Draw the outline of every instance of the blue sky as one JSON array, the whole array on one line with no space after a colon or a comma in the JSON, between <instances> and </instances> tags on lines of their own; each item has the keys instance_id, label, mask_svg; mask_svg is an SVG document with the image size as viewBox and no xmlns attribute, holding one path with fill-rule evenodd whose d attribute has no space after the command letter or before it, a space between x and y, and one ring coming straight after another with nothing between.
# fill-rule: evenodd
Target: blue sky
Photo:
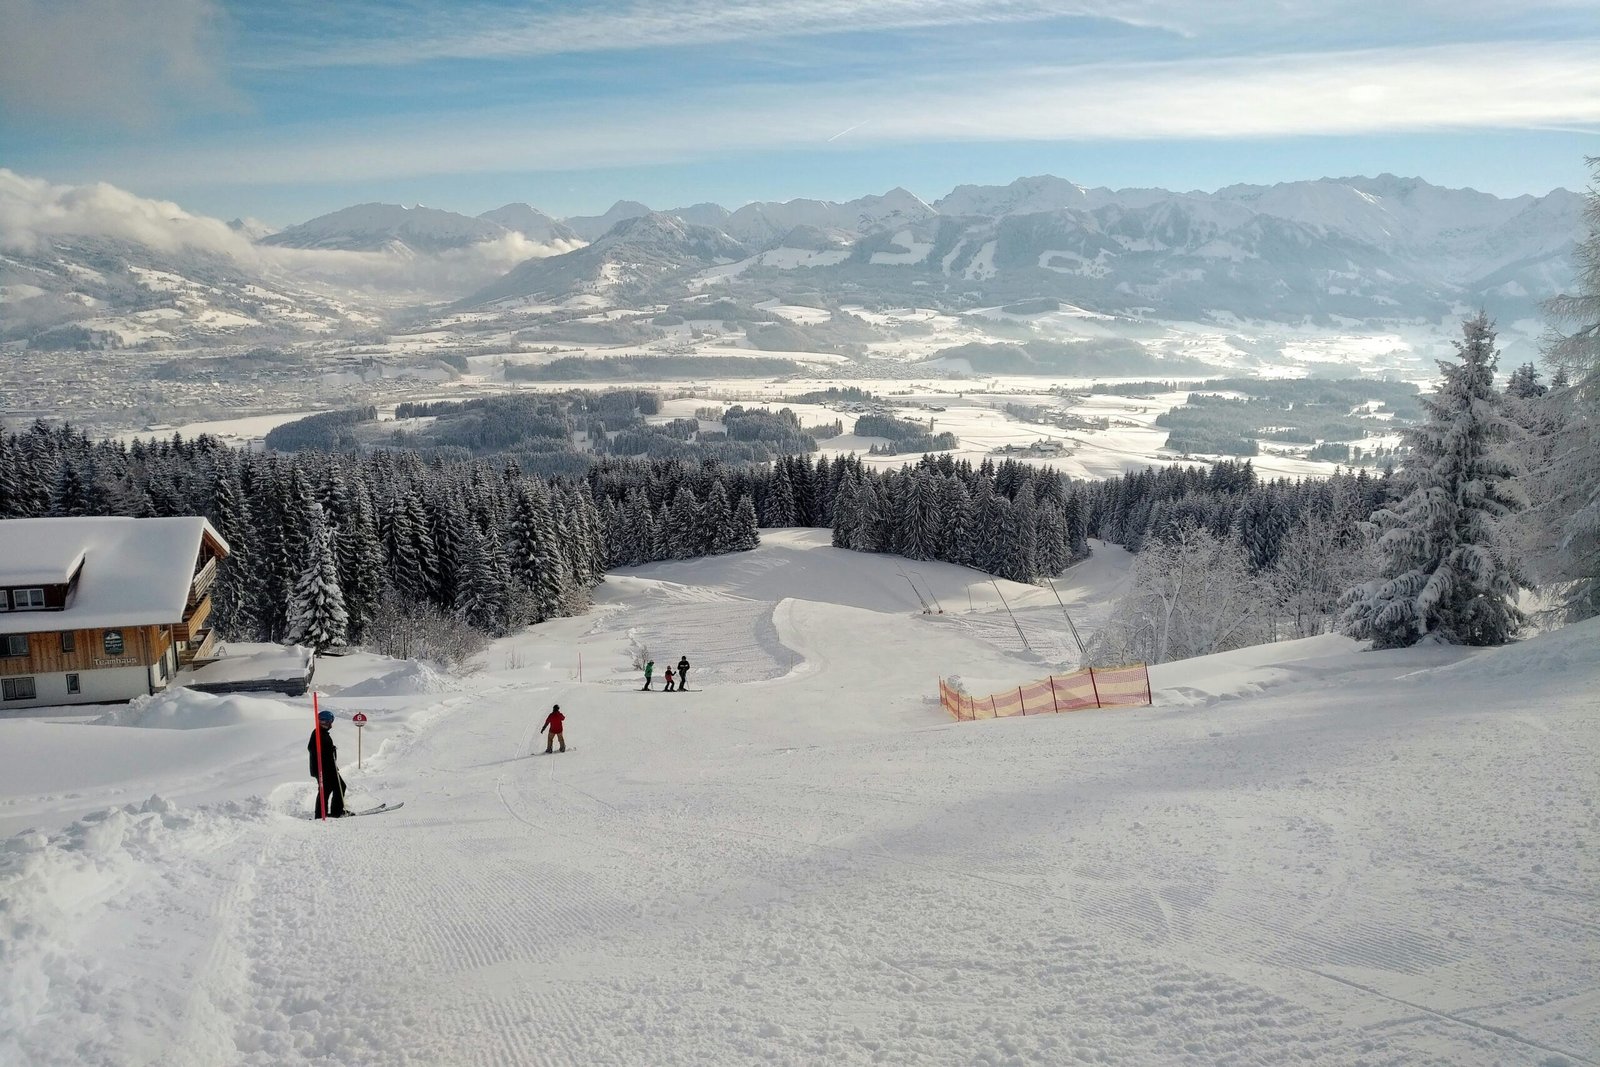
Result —
<instances>
[{"instance_id":1,"label":"blue sky","mask_svg":"<svg viewBox=\"0 0 1600 1067\"><path fill-rule=\"evenodd\" d=\"M218 216L249 215L282 225L361 200L417 202L473 213L519 199L557 214L598 213L619 197L663 207L809 196L842 199L901 185L930 200L962 182L1002 183L1024 174L1053 173L1087 185L1197 188L1387 171L1509 195L1585 183L1584 156L1600 152L1600 0L1389 0L1211 0L691 0L538 4L477 0L445 6L410 0L0 0L0 166L62 183L102 180Z\"/></svg>"}]
</instances>

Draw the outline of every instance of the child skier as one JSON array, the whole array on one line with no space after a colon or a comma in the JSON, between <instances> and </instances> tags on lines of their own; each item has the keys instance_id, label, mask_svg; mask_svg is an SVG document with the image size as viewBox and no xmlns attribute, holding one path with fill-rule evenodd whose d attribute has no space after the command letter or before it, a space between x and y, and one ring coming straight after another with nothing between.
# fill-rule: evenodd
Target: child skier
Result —
<instances>
[{"instance_id":1,"label":"child skier","mask_svg":"<svg viewBox=\"0 0 1600 1067\"><path fill-rule=\"evenodd\" d=\"M672 667L666 667L664 676L665 682L664 691L674 691L674 673Z\"/></svg>"},{"instance_id":2,"label":"child skier","mask_svg":"<svg viewBox=\"0 0 1600 1067\"><path fill-rule=\"evenodd\" d=\"M559 704L555 704L541 727L541 733L547 733L547 743L546 754L550 754L553 750L554 745L559 741L561 753L566 751L563 730L564 716L561 712Z\"/></svg>"},{"instance_id":3,"label":"child skier","mask_svg":"<svg viewBox=\"0 0 1600 1067\"><path fill-rule=\"evenodd\" d=\"M649 691L651 688L652 675L654 665L653 660L647 662L644 667L644 685L642 691Z\"/></svg>"},{"instance_id":4,"label":"child skier","mask_svg":"<svg viewBox=\"0 0 1600 1067\"><path fill-rule=\"evenodd\" d=\"M687 675L690 668L690 664L685 655L680 657L677 665L678 679L678 691L682 691L686 690L687 684Z\"/></svg>"},{"instance_id":5,"label":"child skier","mask_svg":"<svg viewBox=\"0 0 1600 1067\"><path fill-rule=\"evenodd\" d=\"M318 716L318 728L313 731L308 746L311 777L319 783L314 818L323 818L325 807L327 817L337 818L345 815L344 794L345 784L336 766L337 749L329 732L335 717L330 710L321 710Z\"/></svg>"}]
</instances>

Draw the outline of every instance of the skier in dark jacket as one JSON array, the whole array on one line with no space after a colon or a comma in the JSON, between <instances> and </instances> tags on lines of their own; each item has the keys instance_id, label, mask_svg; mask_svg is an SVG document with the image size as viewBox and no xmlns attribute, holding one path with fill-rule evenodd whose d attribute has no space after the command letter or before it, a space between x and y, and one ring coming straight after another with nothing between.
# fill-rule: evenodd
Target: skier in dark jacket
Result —
<instances>
[{"instance_id":1,"label":"skier in dark jacket","mask_svg":"<svg viewBox=\"0 0 1600 1067\"><path fill-rule=\"evenodd\" d=\"M327 817L337 818L345 815L344 791L345 785L336 765L337 750L329 731L335 717L331 711L323 710L318 715L319 726L312 734L308 744L310 776L319 783L314 818L323 818L325 803Z\"/></svg>"},{"instance_id":2,"label":"skier in dark jacket","mask_svg":"<svg viewBox=\"0 0 1600 1067\"><path fill-rule=\"evenodd\" d=\"M545 721L540 732L547 733L547 743L546 754L551 753L555 744L559 741L561 753L566 751L563 729L564 721L564 716L561 712L559 704L555 704Z\"/></svg>"},{"instance_id":3,"label":"skier in dark jacket","mask_svg":"<svg viewBox=\"0 0 1600 1067\"><path fill-rule=\"evenodd\" d=\"M687 687L687 675L690 669L690 664L686 656L682 656L678 662L677 666L678 678L678 691L684 691Z\"/></svg>"}]
</instances>

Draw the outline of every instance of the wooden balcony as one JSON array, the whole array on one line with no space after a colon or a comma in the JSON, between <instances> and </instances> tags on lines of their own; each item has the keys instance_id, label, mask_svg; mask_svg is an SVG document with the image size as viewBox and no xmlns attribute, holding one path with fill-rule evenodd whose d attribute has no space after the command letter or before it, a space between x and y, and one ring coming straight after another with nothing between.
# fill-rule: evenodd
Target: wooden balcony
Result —
<instances>
[{"instance_id":1,"label":"wooden balcony","mask_svg":"<svg viewBox=\"0 0 1600 1067\"><path fill-rule=\"evenodd\" d=\"M209 596L205 596L197 603L192 602L181 623L173 627L173 638L179 642L186 642L205 628L213 605Z\"/></svg>"},{"instance_id":2,"label":"wooden balcony","mask_svg":"<svg viewBox=\"0 0 1600 1067\"><path fill-rule=\"evenodd\" d=\"M217 562L216 558L210 558L205 564L194 576L188 598L189 605L195 605L204 597L211 587L217 576Z\"/></svg>"},{"instance_id":3,"label":"wooden balcony","mask_svg":"<svg viewBox=\"0 0 1600 1067\"><path fill-rule=\"evenodd\" d=\"M191 639L179 645L178 656L180 669L212 659L217 645L216 631L212 629L204 629L196 632Z\"/></svg>"}]
</instances>

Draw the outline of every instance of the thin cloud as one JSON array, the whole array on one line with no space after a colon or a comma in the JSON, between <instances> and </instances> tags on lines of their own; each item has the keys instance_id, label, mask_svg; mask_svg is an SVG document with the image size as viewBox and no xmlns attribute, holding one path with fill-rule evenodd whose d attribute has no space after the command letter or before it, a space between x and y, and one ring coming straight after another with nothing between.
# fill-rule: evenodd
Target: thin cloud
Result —
<instances>
[{"instance_id":1,"label":"thin cloud","mask_svg":"<svg viewBox=\"0 0 1600 1067\"><path fill-rule=\"evenodd\" d=\"M580 10L525 10L498 4L456 4L445 9L350 2L305 12L305 33L289 31L251 65L281 69L311 66L411 66L438 60L487 60L721 44L847 33L854 35L987 24L998 25L1078 18L1102 20L1194 38L1238 39L1255 36L1327 41L1342 33L1366 37L1406 27L1437 27L1442 18L1457 26L1503 22L1509 10L1502 0L1357 0L1330 6L1323 0L1216 0L1201 5L1190 0L796 0L781 4L763 0L652 0L640 3L585 3ZM1527 0L1516 8L1517 17L1582 15L1600 8L1594 0Z\"/></svg>"},{"instance_id":2,"label":"thin cloud","mask_svg":"<svg viewBox=\"0 0 1600 1067\"><path fill-rule=\"evenodd\" d=\"M439 59L496 59L645 49L839 33L865 33L983 23L1013 23L1080 15L1119 18L1110 11L1125 7L1132 17L1150 5L1136 2L1066 2L1050 0L798 0L780 5L762 0L664 0L625 6L586 6L580 11L519 11L499 7L454 7L448 13L395 20L393 12L369 9L366 17L354 16L371 34L340 42L300 41L263 64L276 67L412 65Z\"/></svg>"},{"instance_id":3,"label":"thin cloud","mask_svg":"<svg viewBox=\"0 0 1600 1067\"><path fill-rule=\"evenodd\" d=\"M221 11L213 0L0 0L0 111L11 121L35 121L63 118L114 124L145 125L171 110L211 110L232 104L222 74Z\"/></svg>"},{"instance_id":4,"label":"thin cloud","mask_svg":"<svg viewBox=\"0 0 1600 1067\"><path fill-rule=\"evenodd\" d=\"M636 99L569 118L504 111L410 118L387 129L370 125L285 131L280 142L220 145L128 167L121 178L146 184L203 176L210 183L294 183L479 172L542 171L683 161L822 142L851 123L862 123L851 144L957 141L1063 141L1257 138L1431 130L1506 129L1600 124L1600 64L1594 63L1595 40L1556 44L1479 44L1260 58L929 73L808 89L798 109L794 93L746 88L721 94Z\"/></svg>"}]
</instances>

